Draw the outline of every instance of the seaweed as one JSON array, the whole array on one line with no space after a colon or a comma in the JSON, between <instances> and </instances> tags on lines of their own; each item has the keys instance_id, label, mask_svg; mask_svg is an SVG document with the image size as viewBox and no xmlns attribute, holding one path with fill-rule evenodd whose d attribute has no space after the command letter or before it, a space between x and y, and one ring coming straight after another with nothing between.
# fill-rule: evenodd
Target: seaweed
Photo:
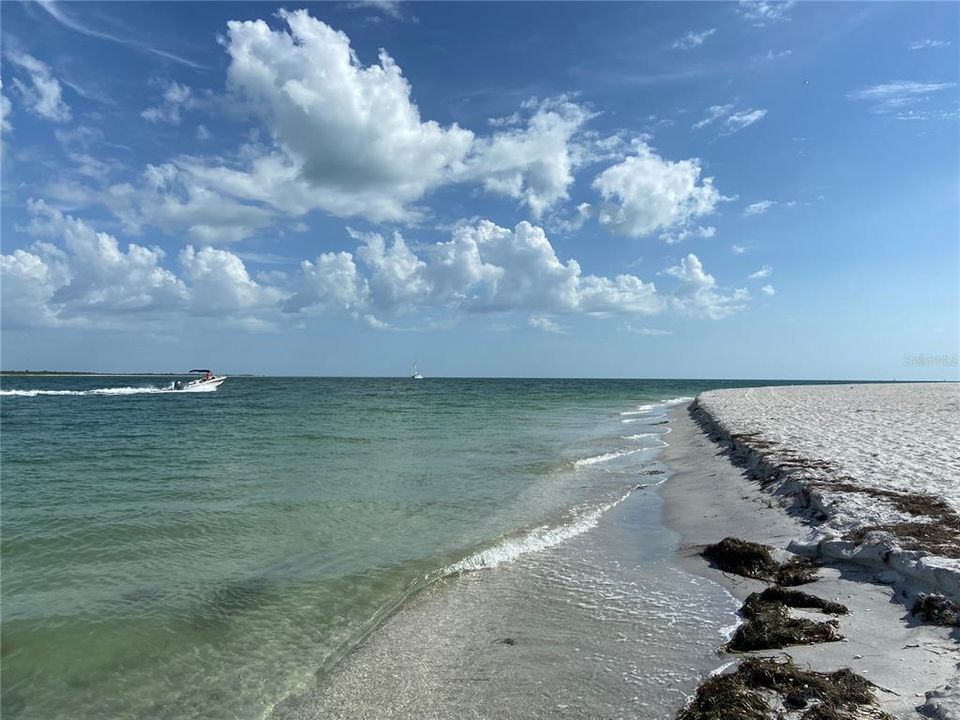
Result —
<instances>
[{"instance_id":1,"label":"seaweed","mask_svg":"<svg viewBox=\"0 0 960 720\"><path fill-rule=\"evenodd\" d=\"M716 567L723 571L757 579L773 581L780 585L794 586L812 582L817 578L816 568L809 559L796 557L785 563L781 564L774 560L769 547L761 544L732 537L728 537L717 543L706 547L701 554Z\"/></svg>"},{"instance_id":2,"label":"seaweed","mask_svg":"<svg viewBox=\"0 0 960 720\"><path fill-rule=\"evenodd\" d=\"M747 577L759 579L769 579L779 566L772 556L768 547L761 544L732 537L728 537L715 544L709 545L702 551L702 556L715 565L718 569Z\"/></svg>"},{"instance_id":3,"label":"seaweed","mask_svg":"<svg viewBox=\"0 0 960 720\"><path fill-rule=\"evenodd\" d=\"M943 626L960 626L960 604L954 602L945 596L937 594L919 594L911 610L911 614L918 616L925 622Z\"/></svg>"},{"instance_id":4,"label":"seaweed","mask_svg":"<svg viewBox=\"0 0 960 720\"><path fill-rule=\"evenodd\" d=\"M761 592L752 593L746 600L741 610L745 617L750 617L760 610L764 604L778 603L788 607L817 609L830 614L846 614L849 610L842 604L827 600L811 594L778 586L767 588Z\"/></svg>"},{"instance_id":5,"label":"seaweed","mask_svg":"<svg viewBox=\"0 0 960 720\"><path fill-rule=\"evenodd\" d=\"M783 716L775 705L767 700L763 693L774 693L783 705L791 709L807 709L801 720L853 720L864 715L858 712L862 707L875 705L871 682L847 669L824 673L801 669L790 660L780 661L770 658L752 658L743 661L733 673L710 678L699 687L694 700L677 714L677 720L773 720ZM870 716L881 720L892 720L891 716L872 707Z\"/></svg>"},{"instance_id":6,"label":"seaweed","mask_svg":"<svg viewBox=\"0 0 960 720\"><path fill-rule=\"evenodd\" d=\"M843 638L838 629L838 624L834 619L822 622L801 618L792 618L784 604L771 602L767 603L761 602L748 609L744 605L744 613L748 618L747 622L739 626L726 646L727 651L742 652L783 648L789 646L838 641Z\"/></svg>"}]
</instances>

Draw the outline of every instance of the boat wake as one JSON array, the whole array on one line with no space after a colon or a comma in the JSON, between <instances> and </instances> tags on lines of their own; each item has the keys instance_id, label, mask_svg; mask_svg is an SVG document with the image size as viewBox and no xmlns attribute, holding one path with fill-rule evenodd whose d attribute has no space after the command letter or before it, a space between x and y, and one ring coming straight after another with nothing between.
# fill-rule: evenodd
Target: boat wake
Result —
<instances>
[{"instance_id":1,"label":"boat wake","mask_svg":"<svg viewBox=\"0 0 960 720\"><path fill-rule=\"evenodd\" d=\"M18 390L0 390L0 396L32 397L43 396L86 396L99 395L104 396L160 393L173 391L171 386L167 388L147 387L127 387L101 388L81 391L77 390L48 390L40 389Z\"/></svg>"},{"instance_id":2,"label":"boat wake","mask_svg":"<svg viewBox=\"0 0 960 720\"><path fill-rule=\"evenodd\" d=\"M148 386L144 387L123 387L101 388L86 390L22 389L0 390L0 397L28 397L51 396L123 396L128 395L193 392L198 391L189 387L177 390L172 383L165 387Z\"/></svg>"}]
</instances>

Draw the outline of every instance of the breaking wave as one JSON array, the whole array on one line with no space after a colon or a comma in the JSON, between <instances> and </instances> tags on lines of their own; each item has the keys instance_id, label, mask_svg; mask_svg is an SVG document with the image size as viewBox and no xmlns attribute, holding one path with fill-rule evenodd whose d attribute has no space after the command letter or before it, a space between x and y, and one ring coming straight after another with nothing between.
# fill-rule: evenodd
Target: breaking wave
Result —
<instances>
[{"instance_id":1,"label":"breaking wave","mask_svg":"<svg viewBox=\"0 0 960 720\"><path fill-rule=\"evenodd\" d=\"M568 524L557 526L540 526L518 537L507 538L493 546L472 555L447 567L443 572L444 576L495 567L502 563L511 562L522 556L547 549L584 533L596 526L603 514L617 505L629 496L629 492L615 501L605 504L578 517Z\"/></svg>"}]
</instances>

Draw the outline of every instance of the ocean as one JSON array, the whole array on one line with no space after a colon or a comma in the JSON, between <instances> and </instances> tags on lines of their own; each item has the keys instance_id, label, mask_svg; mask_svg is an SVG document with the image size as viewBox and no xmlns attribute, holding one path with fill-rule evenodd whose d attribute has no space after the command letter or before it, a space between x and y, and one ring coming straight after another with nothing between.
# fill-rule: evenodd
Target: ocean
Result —
<instances>
[{"instance_id":1,"label":"ocean","mask_svg":"<svg viewBox=\"0 0 960 720\"><path fill-rule=\"evenodd\" d=\"M719 588L706 587L669 564L676 538L661 524L655 491L628 505L637 485L654 486L670 476L657 464L657 452L669 439L665 410L709 388L758 385L731 381L329 378L231 377L217 393L167 393L168 382L150 377L3 377L0 405L2 465L2 713L4 718L236 718L299 717L337 691L329 685L346 657L361 644L376 642L378 628L397 611L461 584L478 600L454 622L473 623L490 590L469 578L487 574L506 609L520 582L562 588L556 608L587 608L569 622L588 623L634 636L638 625L604 621L626 597L616 583L644 586L643 597L669 596L676 628L659 640L662 666L676 647L711 628L702 654L721 642L721 623L707 618L736 607ZM607 600L596 604L601 562L588 559L603 537L621 550ZM654 695L629 687L629 675L647 671L608 660L635 703L645 704ZM690 661L685 671L699 674L707 665ZM657 688L662 702L683 700Z\"/></svg>"}]
</instances>

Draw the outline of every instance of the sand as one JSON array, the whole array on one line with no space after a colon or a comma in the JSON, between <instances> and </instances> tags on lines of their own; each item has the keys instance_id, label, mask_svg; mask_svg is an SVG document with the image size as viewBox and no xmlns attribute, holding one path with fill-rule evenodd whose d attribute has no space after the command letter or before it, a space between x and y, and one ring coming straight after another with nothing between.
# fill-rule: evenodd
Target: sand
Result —
<instances>
[{"instance_id":1,"label":"sand","mask_svg":"<svg viewBox=\"0 0 960 720\"><path fill-rule=\"evenodd\" d=\"M815 670L828 671L847 666L883 688L876 694L884 709L897 717L960 718L958 630L917 624L909 615L908 603L917 591L934 589L936 575L892 573L853 553L846 557L829 556L820 580L801 589L848 605L850 613L839 618L843 642L788 648L782 651ZM826 521L811 526L810 504L795 504L786 489L804 490L795 477L782 478L763 491L755 477L772 468L755 457L745 465L733 465L723 445L711 440L684 407L673 410L669 443L661 459L674 473L662 489L667 523L681 534L686 567L724 585L739 599L765 586L762 582L726 575L709 567L696 553L699 547L731 535L777 547L823 547L816 539ZM843 464L844 473L874 488L885 489L882 473L865 470L880 468L872 450L882 444L887 468L906 468L927 492L939 493L938 480L923 479L951 449L927 431L926 442L935 452L934 459L894 458L895 433L887 433L880 422L868 431L857 427L857 407L881 399L886 409L904 399L916 386L848 386L823 388L809 387L705 392L697 404L722 418L726 431L760 433L759 437L775 439L782 453L787 443L812 457ZM833 527L866 522L852 510L857 504L836 504ZM922 402L915 402L906 425L914 440L923 433ZM936 408L948 403L954 388L948 388L947 401L930 386L921 386L920 392ZM840 406L835 423L826 416L831 403ZM898 490L910 488L900 474L891 482ZM904 456L912 446L906 440L899 447ZM836 452L831 446L832 438L839 438ZM843 393L854 402L843 406Z\"/></svg>"}]
</instances>

